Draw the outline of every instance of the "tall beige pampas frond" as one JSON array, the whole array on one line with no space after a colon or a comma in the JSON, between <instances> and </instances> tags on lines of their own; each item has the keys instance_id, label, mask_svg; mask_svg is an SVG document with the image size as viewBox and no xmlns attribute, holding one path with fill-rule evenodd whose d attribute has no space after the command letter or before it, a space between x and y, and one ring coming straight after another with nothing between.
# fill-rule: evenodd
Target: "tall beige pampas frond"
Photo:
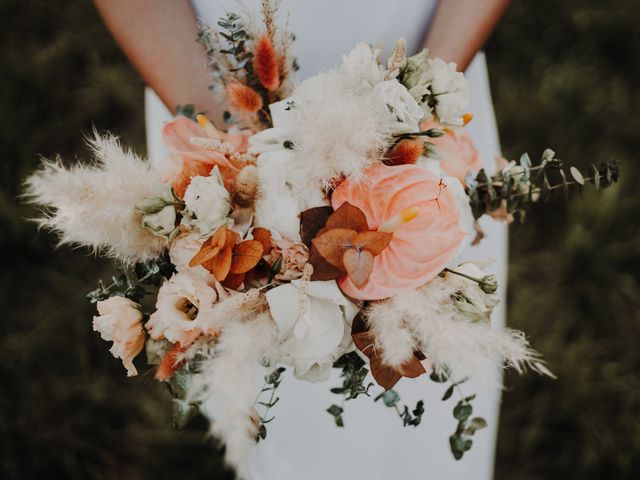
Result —
<instances>
[{"instance_id":1,"label":"tall beige pampas frond","mask_svg":"<svg viewBox=\"0 0 640 480\"><path fill-rule=\"evenodd\" d=\"M257 433L254 405L259 389L260 360L271 357L276 344L277 332L275 324L267 312L263 312L250 321L235 321L227 324L214 348L213 356L201 363L201 372L193 378L188 394L188 399L199 403L201 412L210 420L210 433L226 445L226 462L235 468L241 478L247 478L247 460L256 443Z\"/></svg>"},{"instance_id":2,"label":"tall beige pampas frond","mask_svg":"<svg viewBox=\"0 0 640 480\"><path fill-rule=\"evenodd\" d=\"M59 243L88 247L98 253L117 258L127 263L147 260L159 255L167 242L142 227L140 214L135 207L144 198L152 196L162 183L159 177L151 168L149 163L141 159L129 150L124 150L116 138L109 136L101 137L96 133L94 138L88 141L95 159L90 163L65 167L60 160L44 160L40 169L26 180L25 197L31 202L45 207L42 217L35 219L40 226L51 230L59 235Z\"/></svg>"},{"instance_id":3,"label":"tall beige pampas frond","mask_svg":"<svg viewBox=\"0 0 640 480\"><path fill-rule=\"evenodd\" d=\"M419 289L402 293L385 302L375 303L369 307L368 317L374 319L372 325L380 338L376 339L377 344L386 346L391 352L389 361L396 361L407 353L409 345L404 336L393 330L390 325L405 325L417 346L426 356L438 374L447 373L455 380L471 376L481 382L493 382L496 369L503 368L512 368L521 373L528 368L541 374L554 377L540 358L540 354L531 348L523 332L511 329L493 330L489 322L470 318L462 314L451 300L451 295L455 293L443 278L439 276ZM382 329L379 324L382 316L388 328Z\"/></svg>"}]
</instances>

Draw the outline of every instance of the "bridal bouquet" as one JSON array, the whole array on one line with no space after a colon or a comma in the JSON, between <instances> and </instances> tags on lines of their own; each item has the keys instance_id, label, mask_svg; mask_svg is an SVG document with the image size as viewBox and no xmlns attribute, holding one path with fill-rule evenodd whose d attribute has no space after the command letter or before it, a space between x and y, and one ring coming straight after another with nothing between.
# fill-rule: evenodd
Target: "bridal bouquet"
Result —
<instances>
[{"instance_id":1,"label":"bridal bouquet","mask_svg":"<svg viewBox=\"0 0 640 480\"><path fill-rule=\"evenodd\" d=\"M158 380L167 383L173 396L176 423L183 424L198 410L211 421L211 432L225 444L228 463L240 469L253 444L264 437L285 367L300 381L326 382L333 367L341 370L342 384L329 386L340 400L327 408L338 426L343 426L344 401L375 394L375 399L396 410L404 425L418 426L424 411L423 403L405 407L392 387L404 377L430 376L436 382L450 382L442 400L448 400L467 377L490 379L496 368L508 367L551 375L521 331L491 329L490 316L498 301L496 280L481 263L463 262L458 257L471 244L483 240L477 219L488 214L497 221L510 221L555 191L591 184L602 189L618 180L618 165L605 162L587 175L565 167L549 149L535 166L525 154L517 162L500 160L494 173L485 171L463 126L470 121L467 83L455 66L422 52L407 58L404 41L398 41L388 60L380 61L380 52L363 43L355 46L338 67L293 85L296 63L289 52L293 36L276 28L274 4L265 1L262 24L232 13L220 20L218 32L202 25L200 40L207 48L216 93L227 106L226 121L236 124L225 132L189 107L180 107L178 116L164 126L163 136L170 153L163 163L152 164L121 147L116 138L96 135L90 142L96 161L67 167L60 160L48 161L27 180L27 194L46 209L39 223L59 233L61 242L86 246L117 261L120 272L88 295L98 308L92 326L111 345L111 354L121 359L129 377L138 373L134 360L144 350ZM453 455L459 459L471 446L473 433L487 424L472 414L472 396L462 396L452 409L459 426L449 439Z\"/></svg>"}]
</instances>

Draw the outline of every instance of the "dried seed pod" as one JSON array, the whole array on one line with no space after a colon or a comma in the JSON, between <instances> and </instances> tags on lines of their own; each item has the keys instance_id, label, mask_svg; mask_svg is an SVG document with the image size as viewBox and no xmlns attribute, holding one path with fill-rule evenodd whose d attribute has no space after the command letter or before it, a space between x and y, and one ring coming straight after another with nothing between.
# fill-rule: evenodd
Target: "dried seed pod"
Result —
<instances>
[{"instance_id":1,"label":"dried seed pod","mask_svg":"<svg viewBox=\"0 0 640 480\"><path fill-rule=\"evenodd\" d=\"M232 201L237 205L243 208L251 207L255 200L257 192L258 182L258 176L257 167L254 165L246 165L238 174L234 183L234 190L232 196Z\"/></svg>"}]
</instances>

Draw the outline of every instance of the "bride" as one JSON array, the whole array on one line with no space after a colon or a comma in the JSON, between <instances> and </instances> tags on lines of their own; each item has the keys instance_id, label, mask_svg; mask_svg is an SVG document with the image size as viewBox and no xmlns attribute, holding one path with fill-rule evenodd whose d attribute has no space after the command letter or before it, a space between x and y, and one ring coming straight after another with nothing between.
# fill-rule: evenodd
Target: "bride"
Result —
<instances>
[{"instance_id":1,"label":"bride","mask_svg":"<svg viewBox=\"0 0 640 480\"><path fill-rule=\"evenodd\" d=\"M426 378L404 379L396 387L404 403L410 405L421 399L425 399L426 413L421 426L404 428L393 410L385 411L382 403L363 397L346 404L345 419L348 428L337 428L325 408L337 401L328 389L340 384L335 371L328 385L283 380L280 393L282 399L272 412L279 418L270 425L268 439L259 443L251 467L255 480L395 478L406 479L422 476L436 480L474 479L485 480L493 477L493 459L498 420L499 388L475 387L471 381L463 384L465 394L478 393L473 410L488 421L490 427L475 435L475 446L459 461L454 460L447 441L457 424L451 413L452 404L441 400L444 388ZM282 0L280 16L289 15L289 30L297 34L294 51L301 64L298 74L301 79L338 64L343 54L362 41L389 49L398 37L406 38L409 55L427 47L432 56L455 62L460 70L465 70L470 85L471 111L475 118L466 128L480 153L485 169L494 172L499 146L484 57L478 51L508 4L508 0L348 0L297 1ZM164 154L160 136L162 123L170 119L170 111L178 105L193 104L222 127L222 111L207 88L211 81L204 67L204 52L196 41L198 16L213 27L226 10L238 6L231 0L96 0L96 4L116 39L151 88L146 94L146 113L149 156L153 162ZM505 225L490 220L481 226L492 241L469 249L464 256L468 258L491 258L502 285L506 284L507 236ZM496 309L493 319L494 328L504 326L504 310ZM260 0L245 0L246 7L257 12ZM496 386L501 379L496 371Z\"/></svg>"}]
</instances>

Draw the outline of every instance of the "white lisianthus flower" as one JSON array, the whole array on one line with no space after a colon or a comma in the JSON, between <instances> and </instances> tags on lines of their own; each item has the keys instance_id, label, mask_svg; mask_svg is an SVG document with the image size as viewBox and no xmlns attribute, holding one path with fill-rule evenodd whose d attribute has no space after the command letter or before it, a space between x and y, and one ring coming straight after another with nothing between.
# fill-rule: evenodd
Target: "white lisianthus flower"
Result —
<instances>
[{"instance_id":1,"label":"white lisianthus flower","mask_svg":"<svg viewBox=\"0 0 640 480\"><path fill-rule=\"evenodd\" d=\"M435 113L441 123L453 125L461 126L462 122L461 118L469 104L469 95L468 84L463 73L456 71L457 67L455 63L447 63L440 58L430 59L429 66L429 70L431 78L431 93L435 100Z\"/></svg>"},{"instance_id":2,"label":"white lisianthus flower","mask_svg":"<svg viewBox=\"0 0 640 480\"><path fill-rule=\"evenodd\" d=\"M382 81L384 77L383 68L378 62L377 58L380 52L379 49L372 50L368 44L364 43L358 43L349 54L342 56L343 62L339 69L339 73L344 77L345 86L355 92L360 92L364 89L370 88Z\"/></svg>"},{"instance_id":3,"label":"white lisianthus flower","mask_svg":"<svg viewBox=\"0 0 640 480\"><path fill-rule=\"evenodd\" d=\"M156 303L156 310L150 317L145 326L151 337L156 340L164 338L173 343L178 343L182 346L187 346L193 342L201 332L197 325L197 317L200 312L212 308L218 297L215 280L211 274L208 279L189 273L178 273L174 274L169 280L164 282L159 291Z\"/></svg>"},{"instance_id":4,"label":"white lisianthus flower","mask_svg":"<svg viewBox=\"0 0 640 480\"><path fill-rule=\"evenodd\" d=\"M335 281L326 281L308 282L307 291L303 298L304 308L300 312L300 280L274 288L267 292L266 296L272 316L278 326L280 362L294 367L294 374L297 378L315 382L327 380L334 361L347 352L353 350L353 345L350 340L351 324L359 309L342 294Z\"/></svg>"},{"instance_id":5,"label":"white lisianthus flower","mask_svg":"<svg viewBox=\"0 0 640 480\"><path fill-rule=\"evenodd\" d=\"M380 102L388 107L392 116L396 119L398 132L413 132L418 131L420 122L424 116L423 110L413 97L402 84L395 79L382 82L375 85L373 92L376 101Z\"/></svg>"},{"instance_id":6,"label":"white lisianthus flower","mask_svg":"<svg viewBox=\"0 0 640 480\"><path fill-rule=\"evenodd\" d=\"M498 295L495 294L495 289L491 288L484 288L475 281L454 273L445 272L445 280L455 291L451 298L454 304L461 314L472 320L490 321L490 317L493 310L498 304L500 300ZM454 271L479 280L483 280L489 285L496 285L494 276L485 274L475 263L465 263L453 268ZM493 293L486 293L491 290Z\"/></svg>"},{"instance_id":7,"label":"white lisianthus flower","mask_svg":"<svg viewBox=\"0 0 640 480\"><path fill-rule=\"evenodd\" d=\"M107 341L114 341L110 351L114 357L120 358L127 371L127 376L134 376L138 373L132 361L140 352L144 346L145 337L142 322L143 316L139 308L138 304L122 296L114 296L102 301L97 302L98 316L94 316L93 323L93 331L98 331L103 339Z\"/></svg>"},{"instance_id":8,"label":"white lisianthus flower","mask_svg":"<svg viewBox=\"0 0 640 480\"><path fill-rule=\"evenodd\" d=\"M202 235L206 235L210 233L220 226L226 223L230 210L230 194L224 186L221 175L216 165L208 177L198 176L192 178L191 182L184 194L185 210L186 215L190 218L189 223L196 225Z\"/></svg>"}]
</instances>

